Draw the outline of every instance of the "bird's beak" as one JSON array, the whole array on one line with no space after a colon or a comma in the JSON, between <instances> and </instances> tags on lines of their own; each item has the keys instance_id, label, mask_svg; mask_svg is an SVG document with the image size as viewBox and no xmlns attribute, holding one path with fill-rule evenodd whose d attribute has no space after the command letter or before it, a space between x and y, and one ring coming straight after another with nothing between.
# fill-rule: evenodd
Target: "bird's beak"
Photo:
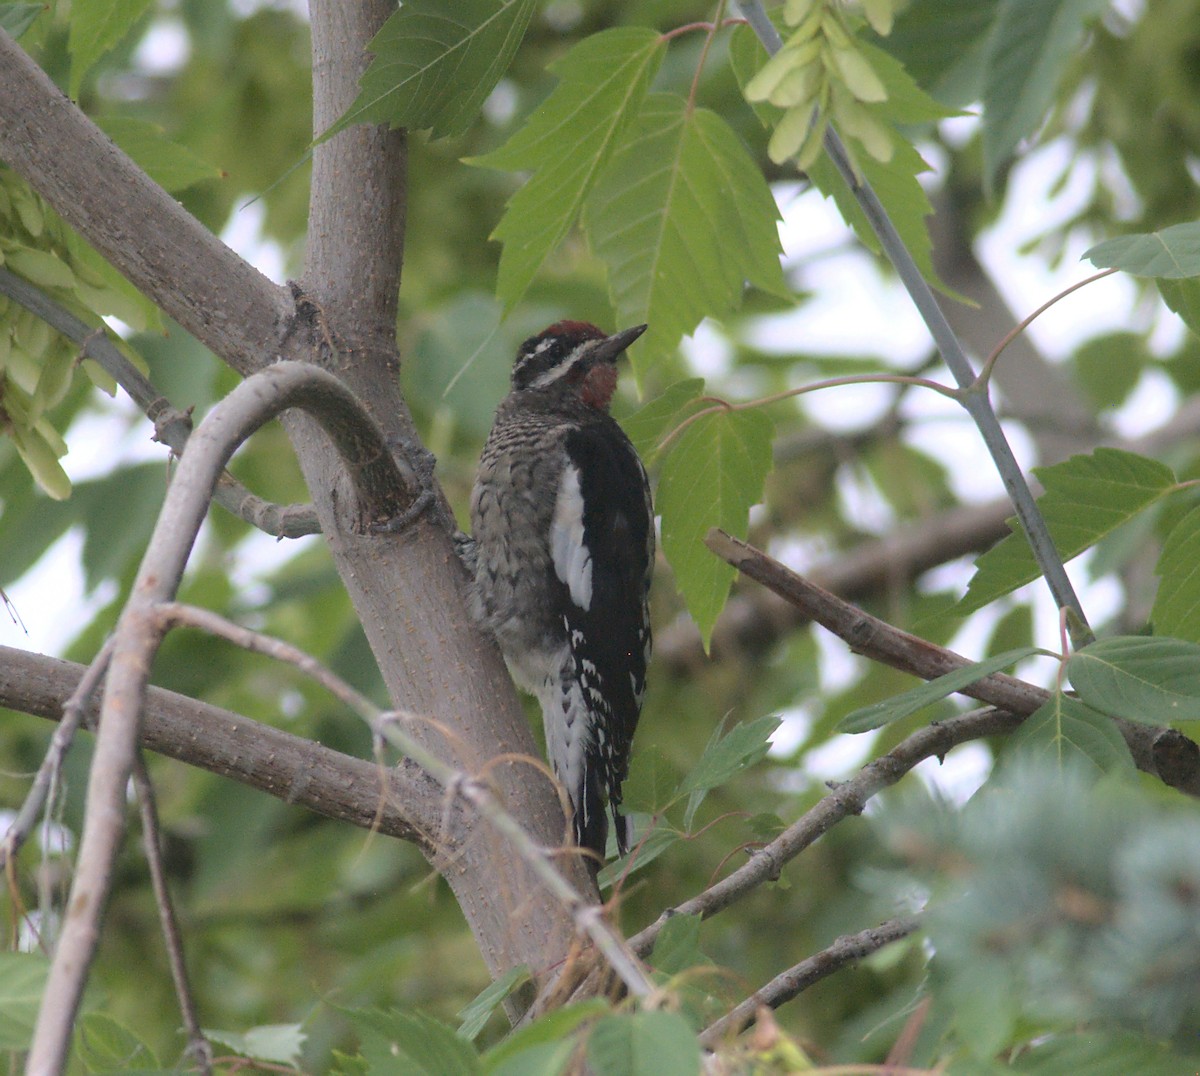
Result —
<instances>
[{"instance_id":1,"label":"bird's beak","mask_svg":"<svg viewBox=\"0 0 1200 1076\"><path fill-rule=\"evenodd\" d=\"M606 361L614 364L621 354L637 339L645 332L648 327L645 323L615 333L601 340L591 349L590 356L593 362Z\"/></svg>"}]
</instances>

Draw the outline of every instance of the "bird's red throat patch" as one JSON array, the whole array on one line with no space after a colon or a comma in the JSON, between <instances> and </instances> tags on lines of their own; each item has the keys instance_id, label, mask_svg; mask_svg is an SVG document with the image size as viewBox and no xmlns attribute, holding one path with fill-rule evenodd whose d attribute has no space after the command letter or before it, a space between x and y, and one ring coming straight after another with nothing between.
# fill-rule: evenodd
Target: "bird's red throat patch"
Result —
<instances>
[{"instance_id":1,"label":"bird's red throat patch","mask_svg":"<svg viewBox=\"0 0 1200 1076\"><path fill-rule=\"evenodd\" d=\"M618 375L616 366L610 362L599 362L586 373L580 391L580 395L584 402L600 410L607 411L615 391Z\"/></svg>"}]
</instances>

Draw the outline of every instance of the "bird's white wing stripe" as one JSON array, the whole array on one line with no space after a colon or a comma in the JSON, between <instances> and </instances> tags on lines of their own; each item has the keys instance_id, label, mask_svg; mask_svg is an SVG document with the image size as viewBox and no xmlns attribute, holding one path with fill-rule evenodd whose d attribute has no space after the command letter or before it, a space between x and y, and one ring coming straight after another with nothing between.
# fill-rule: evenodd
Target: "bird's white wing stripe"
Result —
<instances>
[{"instance_id":1,"label":"bird's white wing stripe","mask_svg":"<svg viewBox=\"0 0 1200 1076\"><path fill-rule=\"evenodd\" d=\"M592 597L592 557L584 541L584 505L581 492L579 471L573 463L567 463L561 478L551 527L550 546L555 572L560 581L567 585L571 600L584 611L589 611Z\"/></svg>"}]
</instances>

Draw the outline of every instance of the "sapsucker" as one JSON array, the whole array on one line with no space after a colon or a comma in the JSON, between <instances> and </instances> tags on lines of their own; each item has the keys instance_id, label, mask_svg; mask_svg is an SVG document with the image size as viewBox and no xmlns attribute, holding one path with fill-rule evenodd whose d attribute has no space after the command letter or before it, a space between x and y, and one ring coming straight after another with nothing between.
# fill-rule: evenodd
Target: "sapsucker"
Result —
<instances>
[{"instance_id":1,"label":"sapsucker","mask_svg":"<svg viewBox=\"0 0 1200 1076\"><path fill-rule=\"evenodd\" d=\"M617 380L616 360L647 326L639 326L608 336L589 323L562 320L521 344L512 372L511 392L500 404L482 456L471 500L473 542L466 559L473 576L472 599L477 620L495 636L515 680L541 702L549 762L571 801L576 843L604 858L608 825L605 804L611 812L620 853L627 851L630 839L628 820L621 815L621 791L642 703L652 640L647 607L655 544L649 483L635 448L608 410Z\"/></svg>"}]
</instances>

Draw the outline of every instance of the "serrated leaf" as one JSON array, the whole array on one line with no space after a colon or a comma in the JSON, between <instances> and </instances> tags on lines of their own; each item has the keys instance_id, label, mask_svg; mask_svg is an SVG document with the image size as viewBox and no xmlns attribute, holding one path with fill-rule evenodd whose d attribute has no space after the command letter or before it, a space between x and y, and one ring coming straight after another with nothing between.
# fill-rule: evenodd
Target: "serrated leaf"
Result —
<instances>
[{"instance_id":1,"label":"serrated leaf","mask_svg":"<svg viewBox=\"0 0 1200 1076\"><path fill-rule=\"evenodd\" d=\"M41 998L46 984L49 968L48 960L39 954L12 952L0 952L0 1050L25 1050L29 1046Z\"/></svg>"},{"instance_id":2,"label":"serrated leaf","mask_svg":"<svg viewBox=\"0 0 1200 1076\"><path fill-rule=\"evenodd\" d=\"M1045 652L1036 647L1027 645L953 671L901 694L853 711L837 723L836 730L845 733L857 733L866 732L909 716L930 705L994 673L1009 667L1031 655Z\"/></svg>"},{"instance_id":3,"label":"serrated leaf","mask_svg":"<svg viewBox=\"0 0 1200 1076\"><path fill-rule=\"evenodd\" d=\"M1132 1072L1142 1076L1178 1076L1200 1070L1200 1057L1185 1057L1173 1051L1168 1044L1150 1039L1138 1033L1114 1028L1093 1027L1076 1034L1060 1034L1049 1036L1018 1052L1009 1070L1033 1076L1062 1076L1066 1073L1085 1073L1089 1076L1129 1076Z\"/></svg>"},{"instance_id":4,"label":"serrated leaf","mask_svg":"<svg viewBox=\"0 0 1200 1076\"><path fill-rule=\"evenodd\" d=\"M1134 389L1151 357L1143 336L1128 332L1118 332L1104 335L1087 341L1076 351L1073 361L1077 380L1095 406L1103 410L1119 407Z\"/></svg>"},{"instance_id":5,"label":"serrated leaf","mask_svg":"<svg viewBox=\"0 0 1200 1076\"><path fill-rule=\"evenodd\" d=\"M933 211L929 198L917 177L931 168L907 139L893 137L891 158L885 161L870 155L858 159L857 166L882 203L926 281L950 297L962 299L941 281L932 264L932 242L925 220ZM872 108L890 123L913 124L929 122L955 114L925 94L897 60L881 50L864 45L864 49L887 89L888 101ZM881 252L879 241L861 206L830 160L822 155L808 167L808 176L824 196L833 198L843 218L854 230L860 242L877 255Z\"/></svg>"},{"instance_id":6,"label":"serrated leaf","mask_svg":"<svg viewBox=\"0 0 1200 1076\"><path fill-rule=\"evenodd\" d=\"M626 878L648 866L681 838L681 834L671 827L659 824L646 837L637 839L634 846L626 856L607 864L598 874L597 883L602 892L606 891L622 878Z\"/></svg>"},{"instance_id":7,"label":"serrated leaf","mask_svg":"<svg viewBox=\"0 0 1200 1076\"><path fill-rule=\"evenodd\" d=\"M1200 222L1189 222L1171 226L1156 232L1124 236L1104 241L1085 251L1082 257L1089 260L1098 268L1116 268L1137 276L1171 279L1181 279L1200 275Z\"/></svg>"},{"instance_id":8,"label":"serrated leaf","mask_svg":"<svg viewBox=\"0 0 1200 1076\"><path fill-rule=\"evenodd\" d=\"M699 947L701 917L697 915L673 915L663 924L648 960L653 968L668 975L676 975L690 968L712 963Z\"/></svg>"},{"instance_id":9,"label":"serrated leaf","mask_svg":"<svg viewBox=\"0 0 1200 1076\"><path fill-rule=\"evenodd\" d=\"M346 113L321 136L325 140L353 123L376 123L419 130L431 129L436 138L461 133L472 123L507 68L522 39L535 6L534 0L458 0L450 5L436 0L408 0L394 12L367 46L374 57L360 80L360 93Z\"/></svg>"},{"instance_id":10,"label":"serrated leaf","mask_svg":"<svg viewBox=\"0 0 1200 1076\"><path fill-rule=\"evenodd\" d=\"M1155 571L1161 579L1150 614L1157 633L1200 643L1200 505L1189 511L1172 529L1166 538Z\"/></svg>"},{"instance_id":11,"label":"serrated leaf","mask_svg":"<svg viewBox=\"0 0 1200 1076\"><path fill-rule=\"evenodd\" d=\"M1193 277L1178 279L1161 277L1155 280L1160 293L1168 308L1178 315L1192 333L1200 336L1200 279Z\"/></svg>"},{"instance_id":12,"label":"serrated leaf","mask_svg":"<svg viewBox=\"0 0 1200 1076\"><path fill-rule=\"evenodd\" d=\"M749 509L761 500L765 479L772 465L773 422L759 410L717 412L699 417L680 436L662 464L656 507L662 518L662 547L674 571L677 584L707 648L716 618L726 602L735 570L712 554L702 542L710 529L717 526L738 537L746 537Z\"/></svg>"},{"instance_id":13,"label":"serrated leaf","mask_svg":"<svg viewBox=\"0 0 1200 1076\"><path fill-rule=\"evenodd\" d=\"M471 1043L440 1022L423 1014L392 1011L341 1009L362 1037L361 1053L377 1072L403 1072L412 1076L473 1076L480 1071L478 1056Z\"/></svg>"},{"instance_id":14,"label":"serrated leaf","mask_svg":"<svg viewBox=\"0 0 1200 1076\"><path fill-rule=\"evenodd\" d=\"M888 51L902 61L918 82L945 103L962 106L981 99L991 29L1002 0L977 0L965 5L961 0L923 0L918 4L909 4L897 13L895 24L887 42Z\"/></svg>"},{"instance_id":15,"label":"serrated leaf","mask_svg":"<svg viewBox=\"0 0 1200 1076\"><path fill-rule=\"evenodd\" d=\"M0 7L0 27L15 40L19 40L32 24L39 14L48 9L46 3L2 3Z\"/></svg>"},{"instance_id":16,"label":"serrated leaf","mask_svg":"<svg viewBox=\"0 0 1200 1076\"><path fill-rule=\"evenodd\" d=\"M513 991L531 979L529 967L523 964L512 968L502 976L490 984L466 1006L458 1012L457 1017L461 1022L457 1032L460 1037L473 1042L496 1010Z\"/></svg>"},{"instance_id":17,"label":"serrated leaf","mask_svg":"<svg viewBox=\"0 0 1200 1076\"><path fill-rule=\"evenodd\" d=\"M738 773L765 757L770 747L770 737L782 722L777 716L767 715L755 720L735 725L726 732L719 728L714 731L700 759L679 785L675 796L708 791L725 783Z\"/></svg>"},{"instance_id":18,"label":"serrated leaf","mask_svg":"<svg viewBox=\"0 0 1200 1076\"><path fill-rule=\"evenodd\" d=\"M1133 760L1123 736L1109 717L1092 709L1077 699L1056 692L1045 704L1027 718L1008 741L1008 749L1024 751L1041 758L1050 759L1059 770L1081 761L1089 762L1100 773L1135 770Z\"/></svg>"},{"instance_id":19,"label":"serrated leaf","mask_svg":"<svg viewBox=\"0 0 1200 1076\"><path fill-rule=\"evenodd\" d=\"M698 1076L700 1069L700 1050L696 1036L681 1015L665 1011L645 1011L608 1016L598 1021L588 1038L587 1055L591 1068L598 1073L619 1073L623 1076Z\"/></svg>"},{"instance_id":20,"label":"serrated leaf","mask_svg":"<svg viewBox=\"0 0 1200 1076\"><path fill-rule=\"evenodd\" d=\"M1052 105L1057 88L1069 63L1075 59L1089 23L1109 7L1110 0L1003 0L997 13L988 45L984 91L983 144L985 173L990 183L1020 141L1034 133Z\"/></svg>"},{"instance_id":21,"label":"serrated leaf","mask_svg":"<svg viewBox=\"0 0 1200 1076\"><path fill-rule=\"evenodd\" d=\"M1200 720L1200 644L1179 639L1137 636L1119 636L1097 641L1076 652L1067 662L1066 672L1082 701L1103 713L1149 724L1165 724L1179 721Z\"/></svg>"},{"instance_id":22,"label":"serrated leaf","mask_svg":"<svg viewBox=\"0 0 1200 1076\"><path fill-rule=\"evenodd\" d=\"M533 1023L518 1029L484 1054L482 1058L484 1069L489 1075L501 1073L558 1073L562 1068L546 1069L532 1067L509 1068L509 1064L519 1059L524 1060L531 1051L543 1047L557 1047L566 1044L569 1052L575 1047L569 1036L581 1023L607 1013L610 1007L604 999L592 999L553 1010L538 1018Z\"/></svg>"},{"instance_id":23,"label":"serrated leaf","mask_svg":"<svg viewBox=\"0 0 1200 1076\"><path fill-rule=\"evenodd\" d=\"M220 178L221 171L181 144L170 140L159 125L140 119L124 116L110 116L97 119L97 124L124 152L156 182L165 189L172 192L182 190L202 180Z\"/></svg>"},{"instance_id":24,"label":"serrated leaf","mask_svg":"<svg viewBox=\"0 0 1200 1076\"><path fill-rule=\"evenodd\" d=\"M651 354L672 349L707 316L721 318L739 307L747 282L773 294L790 295L780 265L781 250L776 225L778 210L766 182L736 135L720 117L704 109L689 110L684 98L663 94L648 96L635 122L584 207L583 224L594 252L607 264L610 294L620 323L649 322L643 349Z\"/></svg>"},{"instance_id":25,"label":"serrated leaf","mask_svg":"<svg viewBox=\"0 0 1200 1076\"><path fill-rule=\"evenodd\" d=\"M77 98L85 75L98 59L122 40L151 5L151 0L72 0L68 46L72 57L69 94L73 98Z\"/></svg>"},{"instance_id":26,"label":"serrated leaf","mask_svg":"<svg viewBox=\"0 0 1200 1076\"><path fill-rule=\"evenodd\" d=\"M503 242L496 294L510 310L522 296L543 261L558 246L576 220L586 198L619 141L622 132L634 118L661 63L666 47L661 35L646 27L626 27L605 31L584 39L549 69L560 77L559 85L504 146L484 156L469 159L467 163L506 170L533 170L530 179L514 194L491 238Z\"/></svg>"},{"instance_id":27,"label":"serrated leaf","mask_svg":"<svg viewBox=\"0 0 1200 1076\"><path fill-rule=\"evenodd\" d=\"M304 1042L307 1037L300 1024L279 1024L254 1027L243 1033L220 1030L205 1029L204 1033L209 1039L223 1044L241 1055L259 1060L286 1065L294 1065L299 1062Z\"/></svg>"},{"instance_id":28,"label":"serrated leaf","mask_svg":"<svg viewBox=\"0 0 1200 1076\"><path fill-rule=\"evenodd\" d=\"M649 465L657 454L661 439L699 406L698 399L706 386L703 378L691 378L676 383L621 422L622 427L645 463Z\"/></svg>"},{"instance_id":29,"label":"serrated leaf","mask_svg":"<svg viewBox=\"0 0 1200 1076\"><path fill-rule=\"evenodd\" d=\"M75 1027L74 1048L88 1073L126 1072L139 1069L151 1070L160 1068L159 1060L151 1048L139 1039L132 1031L105 1014L96 1012L86 1012L81 1015Z\"/></svg>"},{"instance_id":30,"label":"serrated leaf","mask_svg":"<svg viewBox=\"0 0 1200 1076\"><path fill-rule=\"evenodd\" d=\"M679 783L676 769L655 746L634 752L630 765L629 772L622 786L622 804L626 811L653 814L665 809L670 803Z\"/></svg>"},{"instance_id":31,"label":"serrated leaf","mask_svg":"<svg viewBox=\"0 0 1200 1076\"><path fill-rule=\"evenodd\" d=\"M1067 562L1175 488L1177 479L1169 467L1154 460L1118 449L1100 448L1090 455L1077 455L1061 463L1033 469L1046 491L1037 501L1062 561ZM964 616L1041 575L1024 535L1013 532L976 560L976 572L955 611Z\"/></svg>"}]
</instances>

